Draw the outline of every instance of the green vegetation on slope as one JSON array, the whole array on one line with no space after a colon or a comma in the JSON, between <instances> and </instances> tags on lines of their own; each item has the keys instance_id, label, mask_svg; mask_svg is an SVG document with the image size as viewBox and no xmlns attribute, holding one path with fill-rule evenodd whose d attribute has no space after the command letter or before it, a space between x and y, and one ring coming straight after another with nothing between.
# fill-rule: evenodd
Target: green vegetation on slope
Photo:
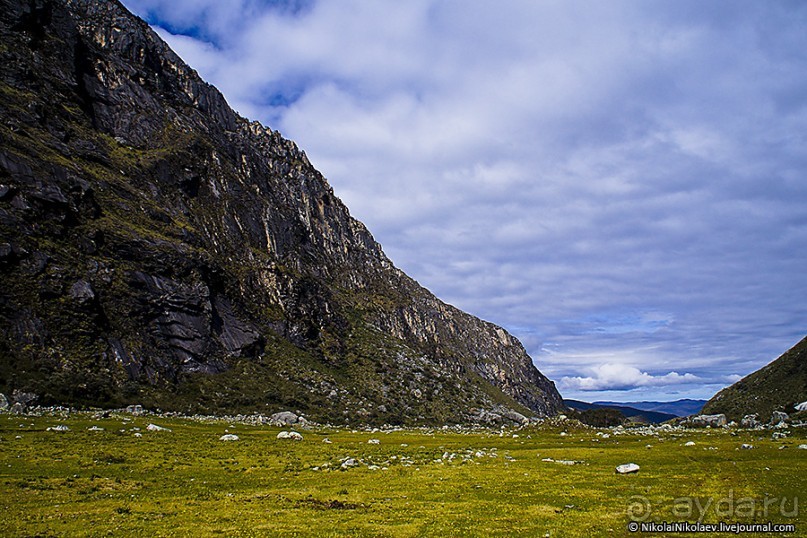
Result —
<instances>
[{"instance_id":1,"label":"green vegetation on slope","mask_svg":"<svg viewBox=\"0 0 807 538\"><path fill-rule=\"evenodd\" d=\"M793 406L807 400L807 338L805 338L777 359L761 369L749 375L727 388L721 391L705 404L702 413L707 414L722 413L732 420L740 420L744 415L757 413L761 421L768 422L773 411L794 412Z\"/></svg>"},{"instance_id":2,"label":"green vegetation on slope","mask_svg":"<svg viewBox=\"0 0 807 538\"><path fill-rule=\"evenodd\" d=\"M298 146L276 132L237 116L217 90L203 82L148 27L117 2L74 2L43 0L35 8L14 0L0 1L0 217L0 391L34 393L39 404L115 408L134 403L168 411L209 413L270 412L291 407L320 422L435 424L481 420L481 411L501 411L500 406L528 415L552 415L563 408L554 385L536 369L523 347L503 330L446 305L394 267L364 226L355 220Z\"/></svg>"}]
</instances>

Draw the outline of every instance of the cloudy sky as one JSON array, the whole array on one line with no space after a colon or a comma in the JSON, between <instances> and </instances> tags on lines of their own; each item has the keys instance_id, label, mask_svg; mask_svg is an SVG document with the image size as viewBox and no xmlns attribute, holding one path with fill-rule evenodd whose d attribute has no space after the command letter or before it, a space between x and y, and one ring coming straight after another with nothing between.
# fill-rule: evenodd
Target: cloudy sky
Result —
<instances>
[{"instance_id":1,"label":"cloudy sky","mask_svg":"<svg viewBox=\"0 0 807 538\"><path fill-rule=\"evenodd\" d=\"M358 219L364 221L395 263L444 300L506 328L522 340L539 368L555 381L565 398L621 400L707 398L726 385L773 360L807 334L807 5L803 1L503 0L124 0L125 5L148 21L188 63L222 91L233 108L296 141Z\"/></svg>"}]
</instances>

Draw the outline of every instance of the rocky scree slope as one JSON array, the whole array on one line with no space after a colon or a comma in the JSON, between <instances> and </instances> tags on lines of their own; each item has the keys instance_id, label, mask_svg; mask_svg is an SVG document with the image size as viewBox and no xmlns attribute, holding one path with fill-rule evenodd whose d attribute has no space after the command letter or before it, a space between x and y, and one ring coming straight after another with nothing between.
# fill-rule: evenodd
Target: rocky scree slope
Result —
<instances>
[{"instance_id":1,"label":"rocky scree slope","mask_svg":"<svg viewBox=\"0 0 807 538\"><path fill-rule=\"evenodd\" d=\"M443 422L476 420L507 409L535 415L553 414L564 406L553 384L536 369L520 343L502 329L443 303L392 265L365 227L353 218L303 152L277 132L241 118L143 22L116 1L64 0L0 0L0 306L0 391L36 394L40 403L110 406L138 403L167 410L210 412L296 410L322 421Z\"/></svg>"},{"instance_id":2,"label":"rocky scree slope","mask_svg":"<svg viewBox=\"0 0 807 538\"><path fill-rule=\"evenodd\" d=\"M774 361L719 392L706 403L702 411L703 414L724 414L731 420L740 421L744 415L757 414L761 421L767 421L775 410L793 414L795 405L807 401L807 336Z\"/></svg>"}]
</instances>

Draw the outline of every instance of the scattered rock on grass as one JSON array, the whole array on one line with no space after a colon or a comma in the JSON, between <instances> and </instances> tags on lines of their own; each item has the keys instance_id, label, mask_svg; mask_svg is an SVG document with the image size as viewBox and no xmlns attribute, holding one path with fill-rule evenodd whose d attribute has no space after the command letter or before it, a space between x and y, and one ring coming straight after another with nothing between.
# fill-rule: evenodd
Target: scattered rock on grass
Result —
<instances>
[{"instance_id":1,"label":"scattered rock on grass","mask_svg":"<svg viewBox=\"0 0 807 538\"><path fill-rule=\"evenodd\" d=\"M130 405L125 408L125 412L134 415L139 415L143 414L143 409L142 405Z\"/></svg>"},{"instance_id":2,"label":"scattered rock on grass","mask_svg":"<svg viewBox=\"0 0 807 538\"><path fill-rule=\"evenodd\" d=\"M295 425L298 424L303 425L308 422L306 419L290 411L284 411L275 413L269 417L268 421L270 425L283 426Z\"/></svg>"},{"instance_id":3,"label":"scattered rock on grass","mask_svg":"<svg viewBox=\"0 0 807 538\"><path fill-rule=\"evenodd\" d=\"M346 469L359 466L359 462L354 458L349 458L342 462L341 467L342 469Z\"/></svg>"},{"instance_id":4,"label":"scattered rock on grass","mask_svg":"<svg viewBox=\"0 0 807 538\"><path fill-rule=\"evenodd\" d=\"M146 428L149 431L163 431L170 432L171 430L167 428L163 427L153 424L148 424Z\"/></svg>"},{"instance_id":5,"label":"scattered rock on grass","mask_svg":"<svg viewBox=\"0 0 807 538\"><path fill-rule=\"evenodd\" d=\"M238 441L239 439L240 438L236 435L232 434L225 434L220 437L219 440L224 441Z\"/></svg>"},{"instance_id":6,"label":"scattered rock on grass","mask_svg":"<svg viewBox=\"0 0 807 538\"><path fill-rule=\"evenodd\" d=\"M294 431L282 431L277 435L277 439L293 440L298 441L303 440L303 436L299 433Z\"/></svg>"},{"instance_id":7,"label":"scattered rock on grass","mask_svg":"<svg viewBox=\"0 0 807 538\"><path fill-rule=\"evenodd\" d=\"M616 473L621 474L637 473L640 469L639 465L632 463L626 463L628 464L623 464L616 467Z\"/></svg>"},{"instance_id":8,"label":"scattered rock on grass","mask_svg":"<svg viewBox=\"0 0 807 538\"><path fill-rule=\"evenodd\" d=\"M70 430L69 426L63 425L58 425L56 426L47 428L46 431L65 432Z\"/></svg>"}]
</instances>

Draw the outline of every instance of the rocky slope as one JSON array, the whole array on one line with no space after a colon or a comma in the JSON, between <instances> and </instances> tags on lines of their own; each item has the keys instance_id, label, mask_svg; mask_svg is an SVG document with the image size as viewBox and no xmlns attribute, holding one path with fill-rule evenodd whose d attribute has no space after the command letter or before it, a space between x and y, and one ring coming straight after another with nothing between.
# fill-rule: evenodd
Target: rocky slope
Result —
<instances>
[{"instance_id":1,"label":"rocky slope","mask_svg":"<svg viewBox=\"0 0 807 538\"><path fill-rule=\"evenodd\" d=\"M806 337L780 357L761 369L748 375L739 381L719 392L705 404L702 413L707 414L723 413L731 420L739 421L744 415L757 414L760 420L766 423L774 411L793 412L793 406L807 400L807 339Z\"/></svg>"},{"instance_id":2,"label":"rocky slope","mask_svg":"<svg viewBox=\"0 0 807 538\"><path fill-rule=\"evenodd\" d=\"M274 131L235 115L218 91L201 80L150 28L116 1L66 0L0 0L0 272L0 390L38 395L40 402L107 406L134 403L184 411L299 410L316 419L404 422L470 420L492 410L514 409L526 414L551 415L563 406L554 385L537 370L519 342L502 329L445 304L393 266L363 225L356 221L295 144Z\"/></svg>"}]
</instances>

